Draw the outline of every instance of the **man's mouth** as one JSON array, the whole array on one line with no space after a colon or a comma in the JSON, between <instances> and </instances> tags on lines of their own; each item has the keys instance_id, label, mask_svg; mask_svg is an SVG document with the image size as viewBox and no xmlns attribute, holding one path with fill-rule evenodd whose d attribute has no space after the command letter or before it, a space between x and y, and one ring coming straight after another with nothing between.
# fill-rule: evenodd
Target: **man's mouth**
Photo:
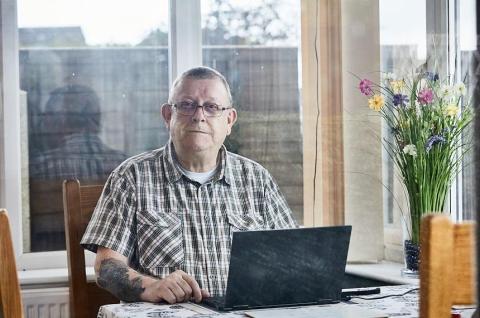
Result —
<instances>
[{"instance_id":1,"label":"man's mouth","mask_svg":"<svg viewBox=\"0 0 480 318\"><path fill-rule=\"evenodd\" d=\"M200 130L189 130L188 132L192 133L196 133L209 134L207 132Z\"/></svg>"}]
</instances>

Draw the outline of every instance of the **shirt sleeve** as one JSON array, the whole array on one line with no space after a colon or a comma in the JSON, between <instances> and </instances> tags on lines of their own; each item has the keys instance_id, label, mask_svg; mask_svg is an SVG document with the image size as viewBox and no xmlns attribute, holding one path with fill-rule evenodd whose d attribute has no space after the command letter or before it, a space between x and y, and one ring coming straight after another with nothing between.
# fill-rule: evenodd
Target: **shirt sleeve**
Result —
<instances>
[{"instance_id":1,"label":"shirt sleeve","mask_svg":"<svg viewBox=\"0 0 480 318\"><path fill-rule=\"evenodd\" d=\"M135 218L137 207L136 195L134 178L128 170L121 170L117 169L109 176L91 219L81 241L81 245L92 252L96 252L98 246L109 248L129 258L132 256L136 241Z\"/></svg>"},{"instance_id":2,"label":"shirt sleeve","mask_svg":"<svg viewBox=\"0 0 480 318\"><path fill-rule=\"evenodd\" d=\"M298 225L294 218L291 210L288 205L284 196L280 190L277 184L271 175L265 170L265 206L264 210L266 213L266 217L269 224L272 229L276 229L297 228Z\"/></svg>"}]
</instances>

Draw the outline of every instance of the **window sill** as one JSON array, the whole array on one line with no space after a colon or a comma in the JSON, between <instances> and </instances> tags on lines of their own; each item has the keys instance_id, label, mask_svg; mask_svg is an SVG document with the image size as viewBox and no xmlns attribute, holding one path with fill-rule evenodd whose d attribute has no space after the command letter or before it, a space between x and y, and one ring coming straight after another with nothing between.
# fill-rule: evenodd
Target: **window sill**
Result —
<instances>
[{"instance_id":1,"label":"window sill","mask_svg":"<svg viewBox=\"0 0 480 318\"><path fill-rule=\"evenodd\" d=\"M396 263L384 261L378 263L372 264L347 264L346 269L346 273L353 275L381 281L392 284L408 284L419 285L419 279L411 278L406 278L401 276L401 269L405 266L401 263Z\"/></svg>"},{"instance_id":2,"label":"window sill","mask_svg":"<svg viewBox=\"0 0 480 318\"><path fill-rule=\"evenodd\" d=\"M20 285L22 289L40 288L51 287L63 287L68 286L68 268L57 268L55 269L46 269L26 270L18 271L18 276ZM95 276L93 267L87 267L86 272L88 281L95 281Z\"/></svg>"}]
</instances>

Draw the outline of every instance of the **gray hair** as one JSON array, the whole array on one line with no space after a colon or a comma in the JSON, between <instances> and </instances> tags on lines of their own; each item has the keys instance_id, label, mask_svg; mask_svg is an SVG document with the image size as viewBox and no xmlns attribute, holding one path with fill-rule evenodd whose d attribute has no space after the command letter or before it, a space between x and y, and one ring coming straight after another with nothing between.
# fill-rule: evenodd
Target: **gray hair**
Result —
<instances>
[{"instance_id":1,"label":"gray hair","mask_svg":"<svg viewBox=\"0 0 480 318\"><path fill-rule=\"evenodd\" d=\"M229 85L226 79L221 73L214 69L203 66L192 68L184 72L178 77L177 77L172 86L170 90L168 99L168 103L173 104L173 97L175 90L186 78L199 79L219 79L223 84L226 90L229 100L230 104L232 104L232 97Z\"/></svg>"}]
</instances>

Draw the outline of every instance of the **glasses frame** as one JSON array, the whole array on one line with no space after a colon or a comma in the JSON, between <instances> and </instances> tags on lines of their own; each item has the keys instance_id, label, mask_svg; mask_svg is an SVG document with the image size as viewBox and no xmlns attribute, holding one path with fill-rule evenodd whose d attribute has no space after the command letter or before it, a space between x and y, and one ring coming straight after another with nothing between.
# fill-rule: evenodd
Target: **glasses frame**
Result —
<instances>
[{"instance_id":1,"label":"glasses frame","mask_svg":"<svg viewBox=\"0 0 480 318\"><path fill-rule=\"evenodd\" d=\"M228 107L223 107L220 105L213 103L207 103L210 105L214 105L216 106L218 111L219 111L217 115L213 115L208 113L209 112L205 112L205 104L200 105L196 102L191 102L192 105L197 105L191 114L179 111L178 104L186 102L186 103L190 103L190 102L184 101L181 101L176 103L168 104L169 105L175 109L177 113L178 113L185 116L193 116L199 107L202 108L203 113L205 117L218 117L222 116L223 112L226 110L234 108L232 106Z\"/></svg>"}]
</instances>

